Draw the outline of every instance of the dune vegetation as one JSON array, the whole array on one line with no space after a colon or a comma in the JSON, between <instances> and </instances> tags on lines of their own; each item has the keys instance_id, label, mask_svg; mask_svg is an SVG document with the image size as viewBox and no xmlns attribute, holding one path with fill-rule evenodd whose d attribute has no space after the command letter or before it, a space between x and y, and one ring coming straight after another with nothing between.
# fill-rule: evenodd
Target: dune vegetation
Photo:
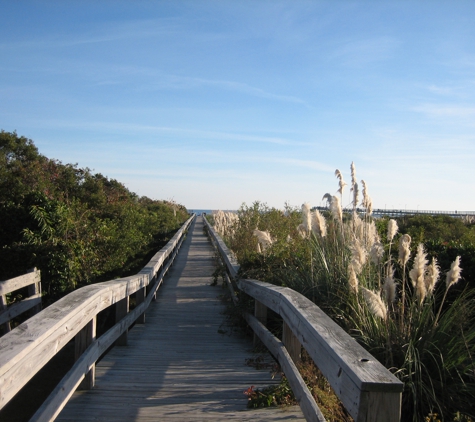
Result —
<instances>
[{"instance_id":1,"label":"dune vegetation","mask_svg":"<svg viewBox=\"0 0 475 422\"><path fill-rule=\"evenodd\" d=\"M343 209L342 203L347 185L340 170L335 171L338 182L337 194L324 194L329 206L325 212L314 210L306 203L299 209L288 206L282 211L257 202L249 207L244 204L234 217L214 215L215 221L223 237L241 265L241 277L257 279L289 287L302 293L318 305L404 383L402 421L472 420L475 416L475 314L473 277L473 267L474 225L447 217L435 222L431 216L400 219L374 218L372 214L372 201L365 181L357 182L355 166L352 162L350 190L351 204ZM458 238L440 238L449 223L460 230ZM400 226L408 231L401 233ZM468 269L463 268L466 260Z\"/></svg>"}]
</instances>

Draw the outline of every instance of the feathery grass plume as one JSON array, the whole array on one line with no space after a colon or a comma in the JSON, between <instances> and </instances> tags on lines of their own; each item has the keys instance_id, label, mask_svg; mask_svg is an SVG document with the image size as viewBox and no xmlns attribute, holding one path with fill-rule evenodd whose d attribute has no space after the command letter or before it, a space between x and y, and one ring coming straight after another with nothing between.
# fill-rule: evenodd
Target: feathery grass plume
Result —
<instances>
[{"instance_id":1,"label":"feathery grass plume","mask_svg":"<svg viewBox=\"0 0 475 422\"><path fill-rule=\"evenodd\" d=\"M357 183L355 182L353 185L352 192L353 190L353 200L352 202L354 210L356 210L359 200L359 188Z\"/></svg>"},{"instance_id":2,"label":"feathery grass plume","mask_svg":"<svg viewBox=\"0 0 475 422\"><path fill-rule=\"evenodd\" d=\"M312 223L311 208L309 203L304 203L302 206L302 221L305 231L306 229L307 234L311 232L312 227Z\"/></svg>"},{"instance_id":3,"label":"feathery grass plume","mask_svg":"<svg viewBox=\"0 0 475 422\"><path fill-rule=\"evenodd\" d=\"M379 241L375 242L374 242L370 250L370 258L373 263L378 266L381 262L384 255L384 248L383 244Z\"/></svg>"},{"instance_id":4,"label":"feathery grass plume","mask_svg":"<svg viewBox=\"0 0 475 422\"><path fill-rule=\"evenodd\" d=\"M349 268L349 276L348 280L350 291L351 291L356 294L358 293L358 286L359 284L357 276L353 266L350 265Z\"/></svg>"},{"instance_id":5,"label":"feathery grass plume","mask_svg":"<svg viewBox=\"0 0 475 422\"><path fill-rule=\"evenodd\" d=\"M424 279L424 280L426 288L428 294L432 294L433 291L439 279L440 273L440 268L438 264L437 260L434 256L429 266L428 265Z\"/></svg>"},{"instance_id":6,"label":"feathery grass plume","mask_svg":"<svg viewBox=\"0 0 475 422\"><path fill-rule=\"evenodd\" d=\"M366 262L366 252L362 246L359 240L355 237L349 246L351 253L351 258L350 265L358 276L360 274Z\"/></svg>"},{"instance_id":7,"label":"feathery grass plume","mask_svg":"<svg viewBox=\"0 0 475 422\"><path fill-rule=\"evenodd\" d=\"M372 213L373 207L372 200L369 195L368 192L366 183L364 180L360 180L363 187L362 192L363 196L362 205L366 210L366 215L371 215Z\"/></svg>"},{"instance_id":8,"label":"feathery grass plume","mask_svg":"<svg viewBox=\"0 0 475 422\"><path fill-rule=\"evenodd\" d=\"M324 216L317 210L315 210L312 214L312 230L315 234L321 236L322 238L326 236L326 221Z\"/></svg>"},{"instance_id":9,"label":"feathery grass plume","mask_svg":"<svg viewBox=\"0 0 475 422\"><path fill-rule=\"evenodd\" d=\"M413 266L409 273L409 276L412 282L413 287L416 288L420 283L425 285L424 281L424 277L426 272L426 268L428 263L427 256L424 249L424 246L421 242L418 246L416 255L414 259Z\"/></svg>"},{"instance_id":10,"label":"feathery grass plume","mask_svg":"<svg viewBox=\"0 0 475 422\"><path fill-rule=\"evenodd\" d=\"M403 266L405 266L409 260L411 252L410 250L411 236L407 234L404 234L400 237L399 242L399 257L398 262Z\"/></svg>"},{"instance_id":11,"label":"feathery grass plume","mask_svg":"<svg viewBox=\"0 0 475 422\"><path fill-rule=\"evenodd\" d=\"M258 238L258 245L260 245L261 252L265 252L274 242L270 235L268 231L261 231L257 229L255 229L252 234Z\"/></svg>"},{"instance_id":12,"label":"feathery grass plume","mask_svg":"<svg viewBox=\"0 0 475 422\"><path fill-rule=\"evenodd\" d=\"M397 234L398 228L397 222L393 219L390 219L388 222L388 228L387 237L389 242L392 242L393 239L396 234Z\"/></svg>"},{"instance_id":13,"label":"feathery grass plume","mask_svg":"<svg viewBox=\"0 0 475 422\"><path fill-rule=\"evenodd\" d=\"M446 276L446 287L443 298L440 304L438 312L434 322L434 327L438 326L438 321L445 301L449 288L455 284L459 281L461 277L461 273L462 269L460 267L460 261L461 257L457 256L453 263L452 262L451 267Z\"/></svg>"},{"instance_id":14,"label":"feathery grass plume","mask_svg":"<svg viewBox=\"0 0 475 422\"><path fill-rule=\"evenodd\" d=\"M345 182L344 183L343 177L341 173L337 168L335 171L335 175L339 180L339 186L338 193L339 191L340 195L344 195L343 194L344 187L348 184Z\"/></svg>"},{"instance_id":15,"label":"feathery grass plume","mask_svg":"<svg viewBox=\"0 0 475 422\"><path fill-rule=\"evenodd\" d=\"M383 285L383 289L385 296L386 301L389 305L389 303L393 303L396 299L396 284L394 280L394 275L395 271L392 265L393 264L390 264L387 273L388 274L386 278Z\"/></svg>"},{"instance_id":16,"label":"feathery grass plume","mask_svg":"<svg viewBox=\"0 0 475 422\"><path fill-rule=\"evenodd\" d=\"M333 198L331 194L327 193L322 197L322 201L325 200L327 200L329 208L330 207L331 207L332 200Z\"/></svg>"},{"instance_id":17,"label":"feathery grass plume","mask_svg":"<svg viewBox=\"0 0 475 422\"><path fill-rule=\"evenodd\" d=\"M354 162L352 162L350 166L351 172L352 185L353 187L356 183L356 172Z\"/></svg>"},{"instance_id":18,"label":"feathery grass plume","mask_svg":"<svg viewBox=\"0 0 475 422\"><path fill-rule=\"evenodd\" d=\"M446 279L446 288L448 289L459 281L461 277L461 273L462 269L460 267L460 261L461 257L457 256L455 260L451 265L451 267L447 274Z\"/></svg>"},{"instance_id":19,"label":"feathery grass plume","mask_svg":"<svg viewBox=\"0 0 475 422\"><path fill-rule=\"evenodd\" d=\"M348 228L352 228L353 232L352 234L361 240L363 240L364 236L364 225L363 221L359 216L356 211L353 211L352 216L351 223L351 227Z\"/></svg>"},{"instance_id":20,"label":"feathery grass plume","mask_svg":"<svg viewBox=\"0 0 475 422\"><path fill-rule=\"evenodd\" d=\"M306 229L305 225L302 223L298 225L297 230L300 236L304 239L306 239L308 236L308 231Z\"/></svg>"},{"instance_id":21,"label":"feathery grass plume","mask_svg":"<svg viewBox=\"0 0 475 422\"><path fill-rule=\"evenodd\" d=\"M342 211L339 198L337 196L333 196L332 199L330 206L330 209L334 218L339 221L342 222Z\"/></svg>"},{"instance_id":22,"label":"feathery grass plume","mask_svg":"<svg viewBox=\"0 0 475 422\"><path fill-rule=\"evenodd\" d=\"M387 310L386 306L379 295L370 290L365 288L361 288L365 300L371 313L376 316L386 320L387 314Z\"/></svg>"}]
</instances>

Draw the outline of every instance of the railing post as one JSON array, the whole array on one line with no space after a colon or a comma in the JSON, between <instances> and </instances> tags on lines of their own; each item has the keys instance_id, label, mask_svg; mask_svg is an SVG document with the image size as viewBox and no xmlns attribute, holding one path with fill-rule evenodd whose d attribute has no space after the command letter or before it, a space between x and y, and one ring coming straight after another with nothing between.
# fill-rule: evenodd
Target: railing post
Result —
<instances>
[{"instance_id":1,"label":"railing post","mask_svg":"<svg viewBox=\"0 0 475 422\"><path fill-rule=\"evenodd\" d=\"M146 288L144 287L136 291L136 306L138 306L142 303L144 302L146 294ZM144 312L137 318L136 323L141 324L145 324L145 312Z\"/></svg>"},{"instance_id":2,"label":"railing post","mask_svg":"<svg viewBox=\"0 0 475 422\"><path fill-rule=\"evenodd\" d=\"M255 300L255 307L254 316L264 325L266 325L267 321L267 307L263 304L257 300ZM254 333L253 340L253 344L255 348L260 341L258 337L255 333Z\"/></svg>"},{"instance_id":3,"label":"railing post","mask_svg":"<svg viewBox=\"0 0 475 422\"><path fill-rule=\"evenodd\" d=\"M97 320L95 315L92 320L75 336L75 360L77 361L82 354L90 345L95 340L96 336L96 324ZM78 389L83 390L93 389L95 382L95 362L89 370L84 379L79 386Z\"/></svg>"},{"instance_id":4,"label":"railing post","mask_svg":"<svg viewBox=\"0 0 475 422\"><path fill-rule=\"evenodd\" d=\"M125 317L129 311L129 296L126 296L125 298L121 300L116 303L116 323L118 323L121 319ZM124 333L116 340L115 345L120 346L126 346L127 344L128 332L127 328Z\"/></svg>"},{"instance_id":5,"label":"railing post","mask_svg":"<svg viewBox=\"0 0 475 422\"><path fill-rule=\"evenodd\" d=\"M7 309L7 304L6 295L0 295L0 311ZM4 334L5 334L11 331L11 327L10 322L6 322L1 326Z\"/></svg>"},{"instance_id":6,"label":"railing post","mask_svg":"<svg viewBox=\"0 0 475 422\"><path fill-rule=\"evenodd\" d=\"M302 346L298 339L294 334L286 322L284 320L283 325L283 331L282 340L288 352L292 359L296 364L300 362L301 358L301 350Z\"/></svg>"},{"instance_id":7,"label":"railing post","mask_svg":"<svg viewBox=\"0 0 475 422\"><path fill-rule=\"evenodd\" d=\"M40 272L36 270L38 269L35 267L27 271L27 273L31 273L33 272L37 274L37 280L35 283L28 286L28 295L30 296L39 295L41 298L41 285ZM30 318L41 311L42 307L41 303L39 303L39 304L35 306L30 310L29 314Z\"/></svg>"}]
</instances>

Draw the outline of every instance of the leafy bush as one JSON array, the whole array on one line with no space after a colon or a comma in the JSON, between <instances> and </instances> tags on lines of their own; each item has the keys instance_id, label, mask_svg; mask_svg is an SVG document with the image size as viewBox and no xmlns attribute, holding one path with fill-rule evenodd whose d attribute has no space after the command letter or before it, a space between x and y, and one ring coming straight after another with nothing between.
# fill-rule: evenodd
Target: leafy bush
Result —
<instances>
[{"instance_id":1,"label":"leafy bush","mask_svg":"<svg viewBox=\"0 0 475 422\"><path fill-rule=\"evenodd\" d=\"M73 289L87 284L133 273L140 269L150 255L164 244L188 217L187 211L184 207L171 202L154 200L138 196L126 189L124 185L117 181L76 166L49 159L40 154L32 141L16 134L0 131L0 138L0 234L0 279L14 278L33 266L42 270L43 291L47 293L46 302L55 300Z\"/></svg>"}]
</instances>

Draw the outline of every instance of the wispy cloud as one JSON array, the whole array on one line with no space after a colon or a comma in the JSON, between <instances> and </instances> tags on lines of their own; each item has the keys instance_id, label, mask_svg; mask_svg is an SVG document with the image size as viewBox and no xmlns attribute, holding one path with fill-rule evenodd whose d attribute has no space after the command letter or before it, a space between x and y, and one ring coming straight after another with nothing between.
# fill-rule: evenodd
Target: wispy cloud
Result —
<instances>
[{"instance_id":1,"label":"wispy cloud","mask_svg":"<svg viewBox=\"0 0 475 422\"><path fill-rule=\"evenodd\" d=\"M429 117L433 117L462 118L462 119L471 118L475 117L475 106L468 106L448 104L423 104L413 107L412 110L423 114Z\"/></svg>"},{"instance_id":2,"label":"wispy cloud","mask_svg":"<svg viewBox=\"0 0 475 422\"><path fill-rule=\"evenodd\" d=\"M381 37L377 38L374 38L358 40L347 40L337 43L334 50L330 55L330 59L338 61L346 65L360 67L374 62L383 61L392 58L396 49L399 45L399 43L396 39L388 37Z\"/></svg>"}]
</instances>

